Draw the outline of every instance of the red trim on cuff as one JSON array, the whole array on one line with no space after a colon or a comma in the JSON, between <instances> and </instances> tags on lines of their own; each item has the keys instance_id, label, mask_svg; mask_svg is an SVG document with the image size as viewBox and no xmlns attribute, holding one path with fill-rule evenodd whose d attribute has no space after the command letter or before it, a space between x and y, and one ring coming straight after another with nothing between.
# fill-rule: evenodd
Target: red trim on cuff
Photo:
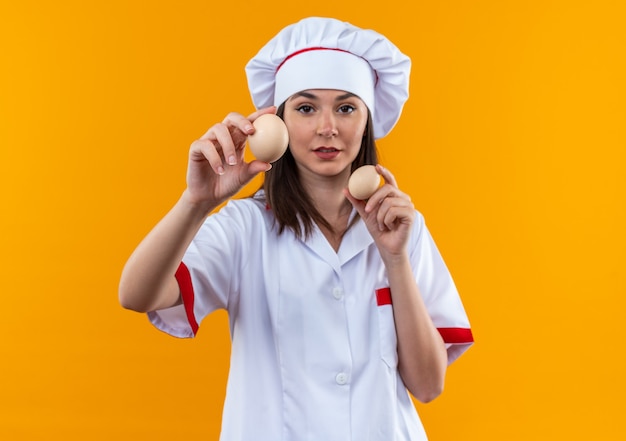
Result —
<instances>
[{"instance_id":1,"label":"red trim on cuff","mask_svg":"<svg viewBox=\"0 0 626 441\"><path fill-rule=\"evenodd\" d=\"M194 294L191 276L189 271L185 264L181 262L176 272L175 276L177 280L181 294L181 296L187 317L189 323L195 336L199 327L196 321L194 313Z\"/></svg>"},{"instance_id":2,"label":"red trim on cuff","mask_svg":"<svg viewBox=\"0 0 626 441\"><path fill-rule=\"evenodd\" d=\"M384 288L378 289L376 291L376 295L377 305L379 306L388 305L392 304L392 301L390 288L386 287L388 288Z\"/></svg>"},{"instance_id":3,"label":"red trim on cuff","mask_svg":"<svg viewBox=\"0 0 626 441\"><path fill-rule=\"evenodd\" d=\"M471 329L465 328L437 328L442 337L445 343L457 344L466 343L471 343L475 341L472 334Z\"/></svg>"}]
</instances>

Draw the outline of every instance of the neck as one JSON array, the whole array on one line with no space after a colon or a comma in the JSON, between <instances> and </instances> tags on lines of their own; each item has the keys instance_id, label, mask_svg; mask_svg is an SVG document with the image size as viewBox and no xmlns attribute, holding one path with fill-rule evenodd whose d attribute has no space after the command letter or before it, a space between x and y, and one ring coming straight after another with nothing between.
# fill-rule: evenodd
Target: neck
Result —
<instances>
[{"instance_id":1,"label":"neck","mask_svg":"<svg viewBox=\"0 0 626 441\"><path fill-rule=\"evenodd\" d=\"M350 214L351 210L351 206L343 194L343 190L347 185L349 176L347 172L333 177L310 176L301 180L305 189L319 213L330 223L334 226L337 220L342 219Z\"/></svg>"},{"instance_id":2,"label":"neck","mask_svg":"<svg viewBox=\"0 0 626 441\"><path fill-rule=\"evenodd\" d=\"M321 231L324 235L333 249L338 252L343 236L348 228L348 223L352 207L350 203L345 197L342 190L347 186L349 175L347 171L335 177L309 176L309 179L302 179L302 182L315 207L319 213L328 223L332 228L330 230L322 225L318 225Z\"/></svg>"}]
</instances>

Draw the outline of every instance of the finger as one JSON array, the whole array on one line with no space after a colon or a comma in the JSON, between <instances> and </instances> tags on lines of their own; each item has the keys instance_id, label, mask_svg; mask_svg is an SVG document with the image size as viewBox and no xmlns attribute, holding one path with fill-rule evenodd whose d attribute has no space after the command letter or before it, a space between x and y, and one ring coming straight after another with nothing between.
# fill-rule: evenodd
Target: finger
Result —
<instances>
[{"instance_id":1,"label":"finger","mask_svg":"<svg viewBox=\"0 0 626 441\"><path fill-rule=\"evenodd\" d=\"M235 112L232 112L227 115L223 121L223 125L224 124L231 129L238 130L242 133L244 137L254 132L254 128L251 121L252 121L249 117L247 118L240 114Z\"/></svg>"},{"instance_id":2,"label":"finger","mask_svg":"<svg viewBox=\"0 0 626 441\"><path fill-rule=\"evenodd\" d=\"M260 116L266 114L275 114L276 110L276 106L271 106L259 110L246 117L238 113L233 112L227 115L223 122L229 129L231 133L231 137L234 141L233 143L235 150L239 152L239 155L230 154L230 152L225 152L225 157L229 165L235 165L238 161L243 160L244 154L243 150L247 137L255 132L255 128L253 122Z\"/></svg>"},{"instance_id":3,"label":"finger","mask_svg":"<svg viewBox=\"0 0 626 441\"><path fill-rule=\"evenodd\" d=\"M217 124L214 128L213 135L217 143L221 148L221 153L224 159L228 165L237 165L237 155L235 143L233 139L233 136L227 124Z\"/></svg>"},{"instance_id":4,"label":"finger","mask_svg":"<svg viewBox=\"0 0 626 441\"><path fill-rule=\"evenodd\" d=\"M254 133L254 127L252 123L254 121L260 116L264 114L275 114L276 110L275 106L265 107L252 113L247 117L235 112L229 113L224 119L222 123L230 128L237 129L247 136Z\"/></svg>"},{"instance_id":5,"label":"finger","mask_svg":"<svg viewBox=\"0 0 626 441\"><path fill-rule=\"evenodd\" d=\"M251 121L247 119L242 115L235 112L231 112L226 116L222 122L214 125L199 139L206 140L217 141L218 137L225 136L228 132L230 140L229 143L231 143L235 146L243 146L244 142L248 135L254 131Z\"/></svg>"},{"instance_id":6,"label":"finger","mask_svg":"<svg viewBox=\"0 0 626 441\"><path fill-rule=\"evenodd\" d=\"M253 122L255 120L260 116L264 114L275 114L278 107L274 106L268 106L270 107L262 108L250 114L247 118L248 120Z\"/></svg>"},{"instance_id":7,"label":"finger","mask_svg":"<svg viewBox=\"0 0 626 441\"><path fill-rule=\"evenodd\" d=\"M365 212L369 213L377 208L385 199L390 198L401 198L410 201L411 199L409 195L401 191L396 187L390 184L386 183L381 187L368 199L365 208Z\"/></svg>"},{"instance_id":8,"label":"finger","mask_svg":"<svg viewBox=\"0 0 626 441\"><path fill-rule=\"evenodd\" d=\"M411 215L410 213L414 212L414 207L410 202L402 198L387 198L380 204L380 208L376 214L379 229L383 230L385 226L389 227L397 220L397 216L401 214Z\"/></svg>"},{"instance_id":9,"label":"finger","mask_svg":"<svg viewBox=\"0 0 626 441\"><path fill-rule=\"evenodd\" d=\"M394 206L386 211L383 221L378 227L382 230L387 229L391 231L396 228L401 224L411 224L415 216L415 211L406 207L398 206Z\"/></svg>"},{"instance_id":10,"label":"finger","mask_svg":"<svg viewBox=\"0 0 626 441\"><path fill-rule=\"evenodd\" d=\"M213 170L219 175L224 175L224 169L222 159L214 143L208 139L193 141L190 151L190 159L194 161L201 161L203 157L210 165Z\"/></svg>"},{"instance_id":11,"label":"finger","mask_svg":"<svg viewBox=\"0 0 626 441\"><path fill-rule=\"evenodd\" d=\"M384 179L386 183L392 185L392 186L397 188L398 186L394 175L386 168L379 164L375 166L377 171Z\"/></svg>"}]
</instances>

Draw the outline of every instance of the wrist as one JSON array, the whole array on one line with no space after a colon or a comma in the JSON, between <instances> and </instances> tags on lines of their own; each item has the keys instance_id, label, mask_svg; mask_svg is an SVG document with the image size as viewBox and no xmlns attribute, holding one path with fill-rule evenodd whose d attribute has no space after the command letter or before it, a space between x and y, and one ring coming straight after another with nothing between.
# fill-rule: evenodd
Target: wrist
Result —
<instances>
[{"instance_id":1,"label":"wrist","mask_svg":"<svg viewBox=\"0 0 626 441\"><path fill-rule=\"evenodd\" d=\"M219 205L212 202L203 200L198 200L191 195L188 189L186 189L181 196L177 205L190 217L198 220L202 220L210 213Z\"/></svg>"},{"instance_id":2,"label":"wrist","mask_svg":"<svg viewBox=\"0 0 626 441\"><path fill-rule=\"evenodd\" d=\"M402 269L408 267L410 268L410 262L408 253L405 251L398 253L381 253L381 257L385 266L389 270L398 269Z\"/></svg>"}]
</instances>

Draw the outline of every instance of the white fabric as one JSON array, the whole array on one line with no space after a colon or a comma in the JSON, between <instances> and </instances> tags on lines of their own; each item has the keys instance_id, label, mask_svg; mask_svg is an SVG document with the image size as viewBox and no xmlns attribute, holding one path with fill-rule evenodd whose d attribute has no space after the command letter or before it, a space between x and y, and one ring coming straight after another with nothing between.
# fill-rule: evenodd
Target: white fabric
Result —
<instances>
[{"instance_id":1,"label":"white fabric","mask_svg":"<svg viewBox=\"0 0 626 441\"><path fill-rule=\"evenodd\" d=\"M288 81L297 81L301 90L318 88L325 89L337 89L338 82L345 84L350 77L341 64L335 63L337 57L357 57L367 62L372 72L361 69L349 72L353 79L339 89L353 93L365 100L361 94L365 94L362 84L362 76L375 78L373 103L368 97L366 103L372 114L375 138L379 139L387 135L398 121L404 104L408 98L408 88L411 65L410 58L404 54L384 36L373 30L359 28L349 23L330 18L316 17L309 17L284 28L263 47L248 63L245 68L252 99L257 109L284 102L284 94L276 95L276 90L284 87L276 82L285 80L288 75L277 76L284 67L289 69ZM301 63L299 69L287 68L290 63ZM304 62L311 56L316 57L315 63ZM319 78L326 78L329 83L320 83ZM307 51L315 48L332 49L328 50ZM338 75L340 80L333 78L333 74ZM292 91L294 87L286 87ZM310 86L306 79L311 80ZM311 52L318 52L314 56Z\"/></svg>"},{"instance_id":2,"label":"white fabric","mask_svg":"<svg viewBox=\"0 0 626 441\"><path fill-rule=\"evenodd\" d=\"M374 108L374 87L376 79L375 74L367 62L360 57L341 51L326 49L317 49L301 53L287 60L276 73L276 84L274 100L274 105L278 106L292 95L298 92L308 89L332 89L348 91L360 97L370 110ZM332 65L332 69L327 68Z\"/></svg>"},{"instance_id":3,"label":"white fabric","mask_svg":"<svg viewBox=\"0 0 626 441\"><path fill-rule=\"evenodd\" d=\"M222 423L221 441L289 441L293 440L356 441L414 441L427 439L410 397L397 371L396 335L391 305L377 306L375 290L388 287L385 270L376 247L363 222L359 222L346 233L338 253L334 251L318 229L307 243L297 239L289 229L277 236L272 213L260 200L244 199L229 202L220 212L209 217L183 259L190 272L195 293L194 314L198 324L214 309L227 308L232 339L231 362ZM436 326L469 328L468 320L452 279L424 223L423 217L418 213L409 245L412 266L426 305ZM185 319L184 307L179 306L151 314L149 319L161 329L179 337L194 335L189 325L181 326ZM449 348L450 362L469 347L468 343Z\"/></svg>"}]
</instances>

